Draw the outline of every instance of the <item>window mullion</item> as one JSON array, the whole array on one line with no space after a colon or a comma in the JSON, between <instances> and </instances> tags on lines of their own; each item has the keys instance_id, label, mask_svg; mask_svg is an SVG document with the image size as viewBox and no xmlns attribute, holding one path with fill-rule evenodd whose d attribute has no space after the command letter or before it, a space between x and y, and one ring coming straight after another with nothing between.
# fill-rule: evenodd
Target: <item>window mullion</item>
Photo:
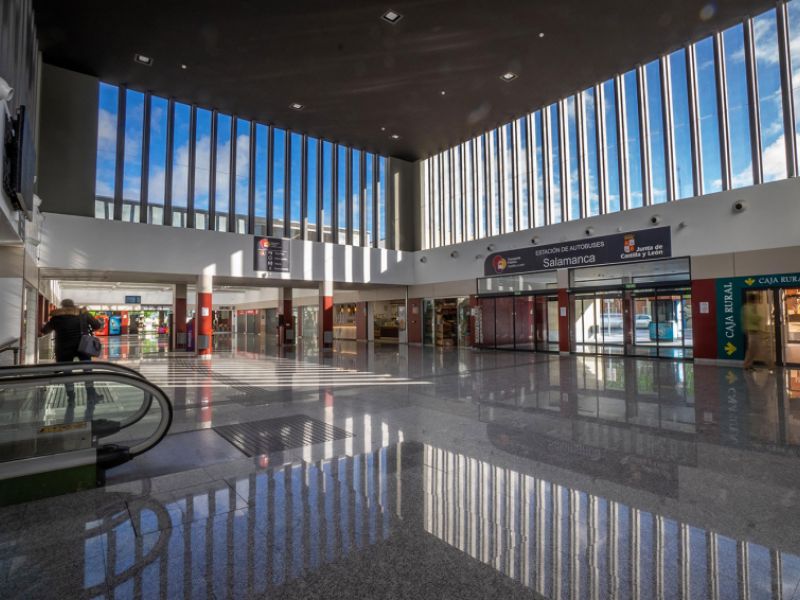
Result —
<instances>
[{"instance_id":1,"label":"window mullion","mask_svg":"<svg viewBox=\"0 0 800 600\"><path fill-rule=\"evenodd\" d=\"M725 63L724 42L722 33L716 33L713 40L714 44L715 74L717 93L717 106L719 118L719 134L721 169L722 191L731 189L731 159L728 102L727 87L727 76Z\"/></svg>"},{"instance_id":2,"label":"window mullion","mask_svg":"<svg viewBox=\"0 0 800 600\"><path fill-rule=\"evenodd\" d=\"M152 101L152 96L150 92L146 92L144 97L143 110L142 145L142 150L141 154L142 160L140 187L140 208L139 223L148 223L149 175L150 126Z\"/></svg>"},{"instance_id":3,"label":"window mullion","mask_svg":"<svg viewBox=\"0 0 800 600\"><path fill-rule=\"evenodd\" d=\"M307 166L308 156L308 136L304 134L301 137L301 207L300 222L300 239L307 240L308 224L308 189L307 176L308 170Z\"/></svg>"},{"instance_id":4,"label":"window mullion","mask_svg":"<svg viewBox=\"0 0 800 600\"><path fill-rule=\"evenodd\" d=\"M372 154L372 198L369 200L372 205L372 235L371 246L378 249L380 238L380 227L379 200L379 186L381 186L379 165L381 158L378 154Z\"/></svg>"},{"instance_id":5,"label":"window mullion","mask_svg":"<svg viewBox=\"0 0 800 600\"><path fill-rule=\"evenodd\" d=\"M118 91L117 123L116 144L115 169L114 197L113 220L122 220L122 209L123 195L124 173L125 131L126 113L126 99L127 89L123 86L119 86Z\"/></svg>"},{"instance_id":6,"label":"window mullion","mask_svg":"<svg viewBox=\"0 0 800 600\"><path fill-rule=\"evenodd\" d=\"M325 143L323 139L319 139L317 143L316 162L317 160L316 181L315 183L317 192L316 215L316 242L324 242L324 163L324 145Z\"/></svg>"},{"instance_id":7,"label":"window mullion","mask_svg":"<svg viewBox=\"0 0 800 600\"><path fill-rule=\"evenodd\" d=\"M531 114L527 114L524 118L526 119L526 133L527 141L526 165L528 172L527 182L528 188L528 219L527 228L531 228L535 227L535 193L536 183L534 164L535 166L535 136L533 132L534 122Z\"/></svg>"},{"instance_id":8,"label":"window mullion","mask_svg":"<svg viewBox=\"0 0 800 600\"><path fill-rule=\"evenodd\" d=\"M748 103L750 121L753 180L754 185L762 183L763 177L760 115L758 85L756 69L755 46L755 36L752 19L747 19L744 23L744 41L746 72L749 96Z\"/></svg>"},{"instance_id":9,"label":"window mullion","mask_svg":"<svg viewBox=\"0 0 800 600\"><path fill-rule=\"evenodd\" d=\"M195 217L194 213L195 195L196 142L197 116L197 109L193 104L190 109L190 116L188 150L188 174L187 191L186 228L195 228ZM171 200L171 179L172 169L171 167L172 155L171 147L172 143L172 123L174 120L174 103L171 102L172 110L170 111L173 115L168 126L168 156L167 161L169 166L170 180L168 184L170 201L170 206L167 210L166 194L165 197L165 219L170 218L170 225L172 217Z\"/></svg>"},{"instance_id":10,"label":"window mullion","mask_svg":"<svg viewBox=\"0 0 800 600\"><path fill-rule=\"evenodd\" d=\"M545 222L539 225L543 226L552 224L551 211L552 166L551 162L552 158L551 153L551 120L549 107L545 107L541 109L542 125L541 131L542 147L542 154L544 198L543 200L544 208L544 218Z\"/></svg>"},{"instance_id":11,"label":"window mullion","mask_svg":"<svg viewBox=\"0 0 800 600\"><path fill-rule=\"evenodd\" d=\"M580 217L585 218L589 215L588 196L588 168L587 145L586 126L585 103L585 92L582 91L575 94L575 111L577 138L577 151L580 201Z\"/></svg>"},{"instance_id":12,"label":"window mullion","mask_svg":"<svg viewBox=\"0 0 800 600\"><path fill-rule=\"evenodd\" d=\"M798 173L797 153L795 131L795 115L793 98L792 75L792 68L790 50L789 23L787 2L780 2L777 7L777 29L780 65L782 107L787 168L787 177L795 177Z\"/></svg>"},{"instance_id":13,"label":"window mullion","mask_svg":"<svg viewBox=\"0 0 800 600\"><path fill-rule=\"evenodd\" d=\"M237 115L231 115L231 127L229 149L229 160L228 221L227 232L236 232L236 167L237 133Z\"/></svg>"},{"instance_id":14,"label":"window mullion","mask_svg":"<svg viewBox=\"0 0 800 600\"><path fill-rule=\"evenodd\" d=\"M352 148L346 148L346 168L345 175L346 179L345 186L345 199L346 213L345 217L346 225L346 231L345 242L348 246L353 244L353 214L352 191Z\"/></svg>"},{"instance_id":15,"label":"window mullion","mask_svg":"<svg viewBox=\"0 0 800 600\"><path fill-rule=\"evenodd\" d=\"M359 210L359 245L363 247L367 246L366 241L366 199L365 195L366 179L366 151L362 150L359 155L359 188L358 192Z\"/></svg>"},{"instance_id":16,"label":"window mullion","mask_svg":"<svg viewBox=\"0 0 800 600\"><path fill-rule=\"evenodd\" d=\"M560 149L559 156L561 175L559 179L561 192L561 221L565 222L571 219L571 193L569 159L570 148L568 132L568 108L566 99L563 99L558 102L558 127L559 145Z\"/></svg>"},{"instance_id":17,"label":"window mullion","mask_svg":"<svg viewBox=\"0 0 800 600\"><path fill-rule=\"evenodd\" d=\"M283 237L290 239L292 236L291 225L291 141L292 135L290 131L286 130L284 134L284 203L283 217L284 221L283 233Z\"/></svg>"},{"instance_id":18,"label":"window mullion","mask_svg":"<svg viewBox=\"0 0 800 600\"><path fill-rule=\"evenodd\" d=\"M694 196L703 195L703 174L701 152L702 154L702 145L699 118L699 96L697 85L696 49L694 44L690 44L686 49L686 67L688 80L687 85L689 100L689 116L694 188Z\"/></svg>"},{"instance_id":19,"label":"window mullion","mask_svg":"<svg viewBox=\"0 0 800 600\"><path fill-rule=\"evenodd\" d=\"M266 236L274 236L273 217L274 195L273 189L274 171L274 127L270 125L267 128L267 164L266 205Z\"/></svg>"}]
</instances>

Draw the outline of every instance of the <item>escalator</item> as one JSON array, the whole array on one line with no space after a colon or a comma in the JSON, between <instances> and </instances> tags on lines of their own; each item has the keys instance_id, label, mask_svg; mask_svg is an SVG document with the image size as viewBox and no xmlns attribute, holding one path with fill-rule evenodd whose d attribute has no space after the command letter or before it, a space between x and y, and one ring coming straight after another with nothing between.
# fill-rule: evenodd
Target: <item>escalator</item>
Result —
<instances>
[{"instance_id":1,"label":"escalator","mask_svg":"<svg viewBox=\"0 0 800 600\"><path fill-rule=\"evenodd\" d=\"M151 449L163 439L170 427L173 413L170 400L164 392L133 369L112 363L94 362L90 363L60 363L0 368L0 506L102 485L106 470L122 464Z\"/></svg>"}]
</instances>

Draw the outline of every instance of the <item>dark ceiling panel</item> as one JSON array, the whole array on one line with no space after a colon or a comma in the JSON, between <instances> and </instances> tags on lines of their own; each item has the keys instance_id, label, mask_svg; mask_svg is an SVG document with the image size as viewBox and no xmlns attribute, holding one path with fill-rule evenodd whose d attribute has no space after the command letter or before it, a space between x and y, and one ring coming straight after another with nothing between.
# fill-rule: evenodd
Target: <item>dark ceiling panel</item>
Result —
<instances>
[{"instance_id":1,"label":"dark ceiling panel","mask_svg":"<svg viewBox=\"0 0 800 600\"><path fill-rule=\"evenodd\" d=\"M369 0L300 0L277 2L262 0L141 0L133 2L33 0L45 62L132 86L389 155L410 159L422 158L652 58L775 5L763 0L729 0L709 3L703 0L553 0L546 2L527 0L451 0L376 2ZM395 26L379 18L390 7L404 16ZM154 66L144 67L132 61L135 52L154 57ZM521 75L515 82L503 83L498 76L509 69ZM292 101L305 104L300 112L287 108Z\"/></svg>"}]
</instances>

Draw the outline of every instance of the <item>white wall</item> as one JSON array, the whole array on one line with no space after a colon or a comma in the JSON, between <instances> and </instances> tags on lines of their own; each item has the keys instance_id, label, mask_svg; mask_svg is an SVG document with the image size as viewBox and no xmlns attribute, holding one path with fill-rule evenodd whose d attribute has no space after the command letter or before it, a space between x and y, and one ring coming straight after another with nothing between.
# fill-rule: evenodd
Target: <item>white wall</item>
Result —
<instances>
[{"instance_id":1,"label":"white wall","mask_svg":"<svg viewBox=\"0 0 800 600\"><path fill-rule=\"evenodd\" d=\"M594 229L594 236L608 235L621 231L632 231L650 228L650 217L658 214L661 218L660 226L670 225L672 229L672 256L697 256L800 245L800 179L796 178L664 204L600 216L587 219L518 232L472 242L416 253L414 259L415 281L419 284L438 284L447 281L470 280L483 276L484 258L491 253L486 246L494 244L494 252L530 246L533 235L538 237L537 244L542 245L572 240L588 239L584 230L591 225ZM748 209L741 213L733 213L733 202L744 198ZM456 249L460 255L454 259L449 254ZM421 256L427 257L425 264L418 261ZM795 270L800 270L799 258ZM427 295L414 292L414 296ZM678 227L683 221L685 228Z\"/></svg>"},{"instance_id":2,"label":"white wall","mask_svg":"<svg viewBox=\"0 0 800 600\"><path fill-rule=\"evenodd\" d=\"M161 274L197 275L204 272L218 276L256 278L260 275L253 270L254 236L140 224L135 224L48 213L42 226L41 263L42 268L135 273L141 273L145 282L148 275ZM284 277L274 276L264 280L278 284L284 280L309 281L329 280L347 283L412 283L414 271L411 254L397 251L290 240L291 272Z\"/></svg>"}]
</instances>

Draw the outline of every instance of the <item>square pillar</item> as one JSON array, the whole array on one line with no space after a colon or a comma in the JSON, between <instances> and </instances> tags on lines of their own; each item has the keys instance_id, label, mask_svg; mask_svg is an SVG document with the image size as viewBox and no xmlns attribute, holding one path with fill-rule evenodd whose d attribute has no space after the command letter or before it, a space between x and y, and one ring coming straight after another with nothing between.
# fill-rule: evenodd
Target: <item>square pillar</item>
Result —
<instances>
[{"instance_id":1,"label":"square pillar","mask_svg":"<svg viewBox=\"0 0 800 600\"><path fill-rule=\"evenodd\" d=\"M177 284L174 286L173 301L173 311L172 346L175 350L185 351L188 345L186 316L187 310L187 284Z\"/></svg>"},{"instance_id":2,"label":"square pillar","mask_svg":"<svg viewBox=\"0 0 800 600\"><path fill-rule=\"evenodd\" d=\"M213 321L212 309L213 275L202 274L198 277L197 288L197 295L195 325L196 339L195 348L199 357L210 359L212 351Z\"/></svg>"}]
</instances>

